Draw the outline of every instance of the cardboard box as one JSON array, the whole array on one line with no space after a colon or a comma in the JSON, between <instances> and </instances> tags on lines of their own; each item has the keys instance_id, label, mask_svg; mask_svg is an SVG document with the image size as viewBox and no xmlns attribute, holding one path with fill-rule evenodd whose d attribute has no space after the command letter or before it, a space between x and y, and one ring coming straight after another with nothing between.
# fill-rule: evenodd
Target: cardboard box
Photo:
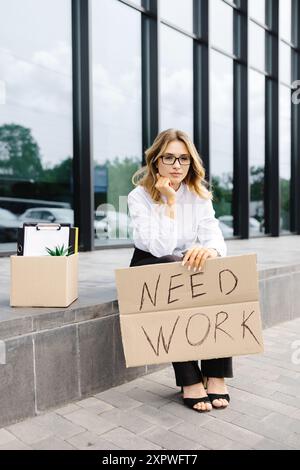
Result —
<instances>
[{"instance_id":1,"label":"cardboard box","mask_svg":"<svg viewBox=\"0 0 300 470\"><path fill-rule=\"evenodd\" d=\"M256 253L238 256L222 257L207 259L202 271L190 271L179 262L154 264L119 269L115 270L120 316L120 323L126 367L204 359L209 359L239 355L260 353L264 351L259 299L258 274L256 264Z\"/></svg>"},{"instance_id":2,"label":"cardboard box","mask_svg":"<svg viewBox=\"0 0 300 470\"><path fill-rule=\"evenodd\" d=\"M67 307L78 298L78 253L67 256L10 256L10 263L11 285L10 298L10 306L15 307Z\"/></svg>"}]
</instances>

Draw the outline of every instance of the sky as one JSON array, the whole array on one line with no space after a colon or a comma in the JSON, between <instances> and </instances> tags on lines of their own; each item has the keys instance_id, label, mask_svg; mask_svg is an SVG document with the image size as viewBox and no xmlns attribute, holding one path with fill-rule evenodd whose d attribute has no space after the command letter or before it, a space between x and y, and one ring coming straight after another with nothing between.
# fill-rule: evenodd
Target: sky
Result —
<instances>
[{"instance_id":1,"label":"sky","mask_svg":"<svg viewBox=\"0 0 300 470\"><path fill-rule=\"evenodd\" d=\"M33 136L39 144L44 166L53 166L72 154L72 79L71 34L71 2L67 0L9 0L0 0L0 95L5 90L5 104L0 104L0 125L14 123L31 128ZM93 151L95 162L100 163L118 156L141 157L141 44L140 13L116 0L93 0L91 15L92 47L92 70ZM193 89L192 67L193 51L192 40L171 30L162 24L159 33L159 40L161 45L159 78L160 88L160 131L170 127L177 127L187 132L193 139ZM211 132L212 168L215 175L232 171L233 145L232 141L233 79L231 62L216 52L212 52L211 69ZM263 152L262 113L264 108L260 80L252 73L250 87L250 134L253 138L249 148L252 164L261 164ZM215 20L212 26L212 37L216 44L222 44L224 48L232 48L232 33L226 27L229 8L218 0L209 0ZM182 9L182 0L164 0L160 9L161 16L190 31L192 27L192 0L185 0L184 15ZM282 99L281 145L282 153L286 154L289 142L289 115ZM251 0L252 14L262 15L261 0ZM290 170L282 161L281 169L287 176ZM281 17L282 30L286 30L285 16Z\"/></svg>"}]
</instances>

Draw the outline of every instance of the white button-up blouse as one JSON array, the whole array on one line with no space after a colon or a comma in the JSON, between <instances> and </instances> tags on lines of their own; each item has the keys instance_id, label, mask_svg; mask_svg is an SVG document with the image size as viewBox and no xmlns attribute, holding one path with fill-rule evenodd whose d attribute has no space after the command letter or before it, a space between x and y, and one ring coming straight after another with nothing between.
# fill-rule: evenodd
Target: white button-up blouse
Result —
<instances>
[{"instance_id":1,"label":"white button-up blouse","mask_svg":"<svg viewBox=\"0 0 300 470\"><path fill-rule=\"evenodd\" d=\"M166 209L164 205L160 205L153 201L151 197L145 189L140 185L134 188L128 195L128 208L133 230L133 240L136 247L142 250L149 252L157 257L172 254L181 256L184 251L195 246L201 246L209 248L215 248L220 256L226 256L227 252L227 247L218 221L215 217L215 213L211 200L206 200L189 190L188 185L182 182L179 188L176 192L175 220L165 214ZM166 203L166 197L162 194L162 198Z\"/></svg>"}]
</instances>

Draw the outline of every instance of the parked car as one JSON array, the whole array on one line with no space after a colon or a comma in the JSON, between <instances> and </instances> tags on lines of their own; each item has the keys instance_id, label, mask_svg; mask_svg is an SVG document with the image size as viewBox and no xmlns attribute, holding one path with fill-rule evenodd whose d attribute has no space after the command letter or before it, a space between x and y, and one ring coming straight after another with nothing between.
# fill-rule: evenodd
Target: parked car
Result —
<instances>
[{"instance_id":1,"label":"parked car","mask_svg":"<svg viewBox=\"0 0 300 470\"><path fill-rule=\"evenodd\" d=\"M17 240L17 230L20 225L20 223L17 216L8 210L6 209L0 208L0 241L1 243L12 242L16 242Z\"/></svg>"},{"instance_id":2,"label":"parked car","mask_svg":"<svg viewBox=\"0 0 300 470\"><path fill-rule=\"evenodd\" d=\"M72 209L64 208L42 208L39 207L27 209L24 213L19 216L19 220L23 223L67 223L74 224L74 212Z\"/></svg>"}]
</instances>

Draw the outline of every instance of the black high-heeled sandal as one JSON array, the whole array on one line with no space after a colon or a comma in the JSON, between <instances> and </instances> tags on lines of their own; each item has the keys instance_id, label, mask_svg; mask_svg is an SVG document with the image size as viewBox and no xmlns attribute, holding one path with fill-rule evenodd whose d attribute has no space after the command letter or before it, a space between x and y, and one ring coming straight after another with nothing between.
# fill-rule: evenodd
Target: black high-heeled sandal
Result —
<instances>
[{"instance_id":1,"label":"black high-heeled sandal","mask_svg":"<svg viewBox=\"0 0 300 470\"><path fill-rule=\"evenodd\" d=\"M208 392L208 396L213 408L218 409L223 409L227 408L228 405L217 406L213 404L213 401L217 399L223 399L227 400L228 404L230 402L230 398L229 394L209 394Z\"/></svg>"},{"instance_id":2,"label":"black high-heeled sandal","mask_svg":"<svg viewBox=\"0 0 300 470\"><path fill-rule=\"evenodd\" d=\"M211 411L212 410L207 409L203 410L195 408L194 409L194 405L200 402L209 403L211 403L209 397L207 396L203 397L197 398L183 398L184 405L198 412L203 413ZM183 386L181 386L181 391L183 394Z\"/></svg>"},{"instance_id":3,"label":"black high-heeled sandal","mask_svg":"<svg viewBox=\"0 0 300 470\"><path fill-rule=\"evenodd\" d=\"M218 406L214 405L213 402L214 400L219 399L226 399L229 405L230 399L230 397L228 393L226 394L217 394L207 393L213 408L216 409L223 409L227 408L228 405ZM204 377L203 383L206 390L207 390L208 384L208 377Z\"/></svg>"}]
</instances>

